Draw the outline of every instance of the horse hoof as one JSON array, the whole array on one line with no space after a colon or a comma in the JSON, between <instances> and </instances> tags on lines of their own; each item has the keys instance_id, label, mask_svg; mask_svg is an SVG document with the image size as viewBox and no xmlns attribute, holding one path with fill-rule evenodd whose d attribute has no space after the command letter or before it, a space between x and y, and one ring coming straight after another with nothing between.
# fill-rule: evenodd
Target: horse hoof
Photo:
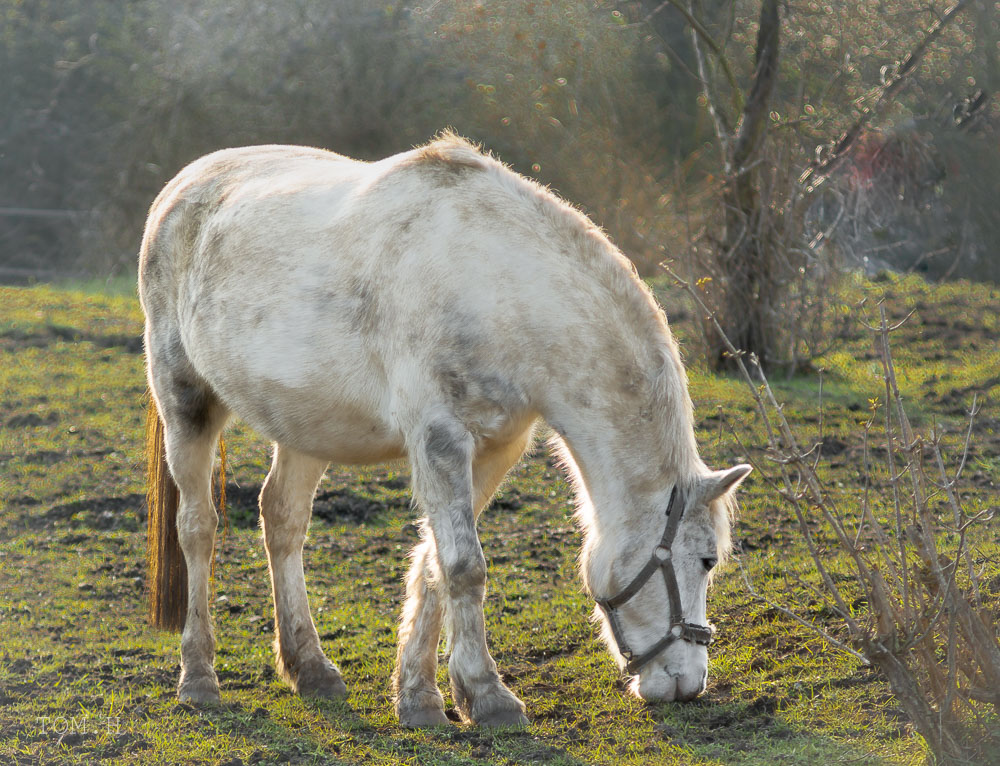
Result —
<instances>
[{"instance_id":1,"label":"horse hoof","mask_svg":"<svg viewBox=\"0 0 1000 766\"><path fill-rule=\"evenodd\" d=\"M345 698L348 692L345 682L339 676L333 677L312 677L298 680L296 691L299 695L305 697L311 697L335 700Z\"/></svg>"},{"instance_id":2,"label":"horse hoof","mask_svg":"<svg viewBox=\"0 0 1000 766\"><path fill-rule=\"evenodd\" d=\"M300 671L294 685L295 690L300 696L330 699L341 699L347 696L347 687L335 665L324 657L322 662L311 663L303 667Z\"/></svg>"},{"instance_id":3,"label":"horse hoof","mask_svg":"<svg viewBox=\"0 0 1000 766\"><path fill-rule=\"evenodd\" d=\"M524 728L530 724L526 716L518 710L501 710L486 715L476 720L475 723L480 726L488 728Z\"/></svg>"},{"instance_id":4,"label":"horse hoof","mask_svg":"<svg viewBox=\"0 0 1000 766\"><path fill-rule=\"evenodd\" d=\"M441 708L429 708L417 709L399 713L399 725L404 728L422 728L438 726L447 726L451 723Z\"/></svg>"},{"instance_id":5,"label":"horse hoof","mask_svg":"<svg viewBox=\"0 0 1000 766\"><path fill-rule=\"evenodd\" d=\"M190 704L197 707L216 705L220 704L221 699L218 683L214 678L204 677L191 681L183 681L180 685L178 691L179 702Z\"/></svg>"}]
</instances>

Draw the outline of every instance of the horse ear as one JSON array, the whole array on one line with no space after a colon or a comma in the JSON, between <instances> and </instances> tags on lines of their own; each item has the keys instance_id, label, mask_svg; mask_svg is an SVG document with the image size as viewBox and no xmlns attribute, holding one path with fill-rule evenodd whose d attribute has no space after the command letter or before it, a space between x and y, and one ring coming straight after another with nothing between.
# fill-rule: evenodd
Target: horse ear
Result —
<instances>
[{"instance_id":1,"label":"horse ear","mask_svg":"<svg viewBox=\"0 0 1000 766\"><path fill-rule=\"evenodd\" d=\"M741 483L752 470L752 466L745 464L740 464L729 469L712 472L702 479L702 488L705 498L709 501L714 500L728 493Z\"/></svg>"}]
</instances>

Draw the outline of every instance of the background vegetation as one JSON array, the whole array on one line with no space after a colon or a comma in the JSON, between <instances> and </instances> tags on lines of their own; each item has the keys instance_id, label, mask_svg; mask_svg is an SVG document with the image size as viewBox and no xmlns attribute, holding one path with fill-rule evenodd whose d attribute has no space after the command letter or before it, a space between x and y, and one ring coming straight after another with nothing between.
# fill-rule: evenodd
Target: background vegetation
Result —
<instances>
[{"instance_id":1,"label":"background vegetation","mask_svg":"<svg viewBox=\"0 0 1000 766\"><path fill-rule=\"evenodd\" d=\"M219 147L260 142L310 143L366 159L408 149L447 125L483 143L520 171L549 183L603 224L641 268L687 253L705 223L719 221L710 204L725 174L687 25L675 3L594 0L374 3L363 0L281 0L270 2L115 0L0 0L0 209L0 278L119 273L132 269L145 210L161 185L191 159ZM813 217L827 227L846 202L851 212L830 233L838 251L873 268L885 263L996 277L995 257L989 247L999 233L992 205L1000 178L997 144L998 23L995 3L974 0L937 41L888 110L878 118L851 164L840 171ZM911 0L805 0L782 6L780 69L767 115L777 141L765 162L796 176L820 146L845 129L948 4ZM736 88L746 90L753 76L760 4L749 0L703 0L692 8L719 45ZM964 123L962 109L982 90L986 98ZM706 82L719 81L718 58L708 54ZM48 211L44 217L10 213L9 208ZM717 222L700 238L718 236Z\"/></svg>"}]
</instances>

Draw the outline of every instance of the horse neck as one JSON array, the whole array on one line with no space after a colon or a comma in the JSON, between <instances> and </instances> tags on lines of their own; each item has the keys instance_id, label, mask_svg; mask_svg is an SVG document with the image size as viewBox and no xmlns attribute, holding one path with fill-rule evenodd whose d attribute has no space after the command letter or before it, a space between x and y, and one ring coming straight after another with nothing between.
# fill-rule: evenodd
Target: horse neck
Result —
<instances>
[{"instance_id":1,"label":"horse neck","mask_svg":"<svg viewBox=\"0 0 1000 766\"><path fill-rule=\"evenodd\" d=\"M593 594L608 595L625 582L613 582L615 561L648 555L650 547L663 532L663 511L668 507L670 491L679 484L683 490L690 486L701 462L697 455L689 415L669 402L662 402L653 409L656 415L650 418L626 416L622 419L589 409L558 425L557 451L573 485L577 504L577 520L584 535L580 564L585 587Z\"/></svg>"},{"instance_id":2,"label":"horse neck","mask_svg":"<svg viewBox=\"0 0 1000 766\"><path fill-rule=\"evenodd\" d=\"M563 339L561 344L547 344L540 353L546 372L540 412L562 439L567 464L584 501L592 500L598 515L613 524L631 512L643 512L641 499L669 492L675 484L689 482L703 469L694 440L692 408L681 358L663 313L624 255L579 213L557 202L550 195L540 194L537 208L553 226L538 226L538 231L560 230L559 253L573 253L572 280L563 279L564 262L543 246L539 247L539 263L560 263L559 292L546 300L549 322L553 313L559 317L558 330L549 335Z\"/></svg>"},{"instance_id":3,"label":"horse neck","mask_svg":"<svg viewBox=\"0 0 1000 766\"><path fill-rule=\"evenodd\" d=\"M684 371L672 340L666 339L658 356L661 366L654 374L638 358L624 359L619 354L615 364L608 364L606 358L596 358L589 365L585 353L578 361L578 368L587 372L586 376L570 377L556 384L562 404L549 422L563 442L562 454L577 489L584 523L608 528L622 523L633 528L648 518L651 505L661 503L675 485L689 485L702 467L694 439L692 410ZM627 342L618 348L629 349Z\"/></svg>"}]
</instances>

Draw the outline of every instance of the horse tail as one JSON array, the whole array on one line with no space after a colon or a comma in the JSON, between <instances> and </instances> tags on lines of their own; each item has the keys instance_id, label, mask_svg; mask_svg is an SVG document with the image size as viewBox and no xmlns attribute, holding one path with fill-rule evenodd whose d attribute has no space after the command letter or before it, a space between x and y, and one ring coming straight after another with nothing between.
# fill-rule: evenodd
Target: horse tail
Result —
<instances>
[{"instance_id":1,"label":"horse tail","mask_svg":"<svg viewBox=\"0 0 1000 766\"><path fill-rule=\"evenodd\" d=\"M176 632L183 630L187 608L187 570L177 531L177 515L179 503L179 490L169 471L166 456L163 422L159 414L154 396L148 396L146 427L147 489L148 520L147 525L147 579L149 586L149 620L155 628Z\"/></svg>"}]
</instances>

